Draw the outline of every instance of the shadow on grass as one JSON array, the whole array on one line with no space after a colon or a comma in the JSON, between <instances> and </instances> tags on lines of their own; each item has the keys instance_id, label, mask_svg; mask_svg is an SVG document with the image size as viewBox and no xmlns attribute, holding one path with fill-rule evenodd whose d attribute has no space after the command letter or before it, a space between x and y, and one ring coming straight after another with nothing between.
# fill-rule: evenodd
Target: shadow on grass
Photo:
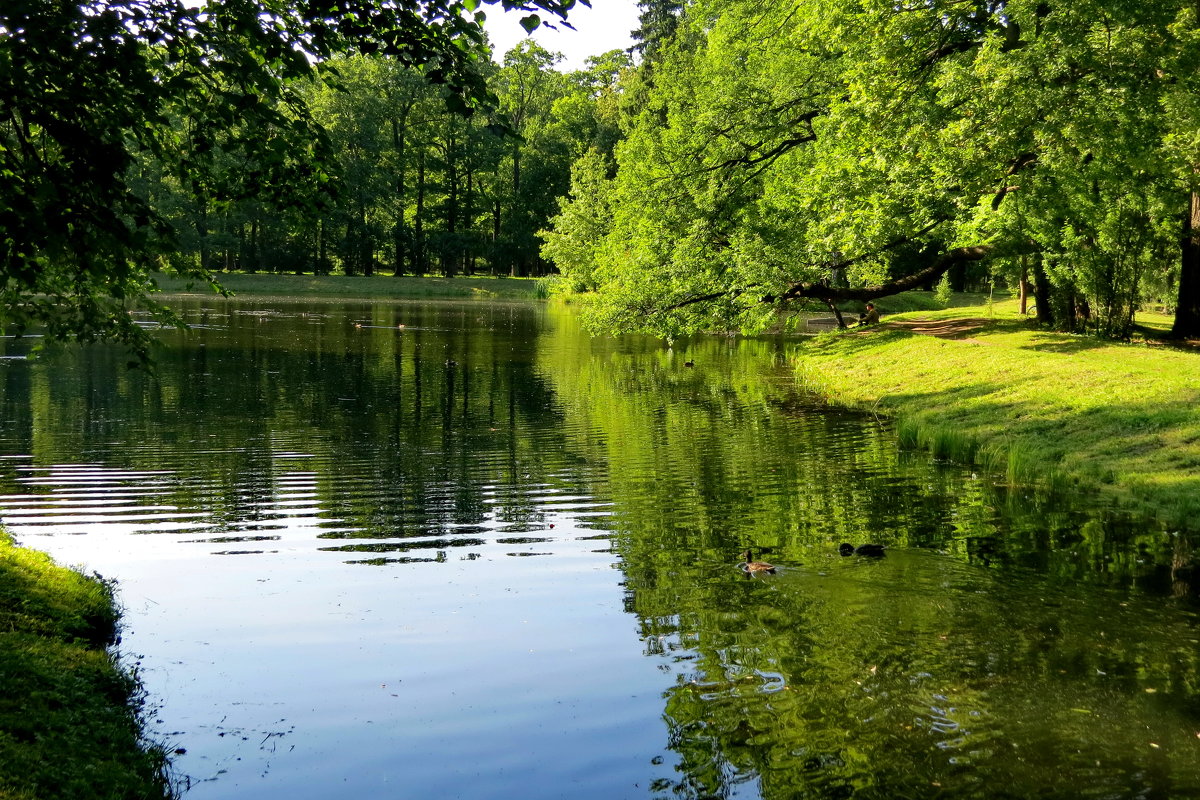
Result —
<instances>
[{"instance_id":1,"label":"shadow on grass","mask_svg":"<svg viewBox=\"0 0 1200 800\"><path fill-rule=\"evenodd\" d=\"M1055 334L1046 333L1038 336L1032 344L1024 345L1020 349L1049 353L1070 354L1092 350L1102 349L1113 346L1116 342L1083 335Z\"/></svg>"}]
</instances>

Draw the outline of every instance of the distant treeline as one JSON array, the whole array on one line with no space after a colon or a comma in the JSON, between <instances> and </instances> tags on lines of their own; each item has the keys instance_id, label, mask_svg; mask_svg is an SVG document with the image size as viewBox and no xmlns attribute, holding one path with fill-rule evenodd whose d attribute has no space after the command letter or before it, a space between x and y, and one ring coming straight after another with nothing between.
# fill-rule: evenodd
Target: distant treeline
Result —
<instances>
[{"instance_id":1,"label":"distant treeline","mask_svg":"<svg viewBox=\"0 0 1200 800\"><path fill-rule=\"evenodd\" d=\"M619 51L589 60L589 69L564 74L553 67L560 57L526 40L507 54L502 65L487 65L488 86L499 97L498 113L464 116L448 109L443 91L418 71L382 57L356 56L336 59L320 65L318 77L301 93L305 106L279 113L307 113L324 134L312 152L266 153L289 164L257 164L234 153L223 155L223 131L196 132L188 116L178 119L182 139L197 143L224 168L186 183L148 158L141 167L145 190L154 208L173 225L179 246L176 267L225 271L367 275L479 274L542 275L553 268L541 257L539 233L557 210L556 199L567 193L571 163L593 147L610 152L618 136L611 102L620 72L631 65L631 57ZM283 167L294 180L270 183Z\"/></svg>"}]
</instances>

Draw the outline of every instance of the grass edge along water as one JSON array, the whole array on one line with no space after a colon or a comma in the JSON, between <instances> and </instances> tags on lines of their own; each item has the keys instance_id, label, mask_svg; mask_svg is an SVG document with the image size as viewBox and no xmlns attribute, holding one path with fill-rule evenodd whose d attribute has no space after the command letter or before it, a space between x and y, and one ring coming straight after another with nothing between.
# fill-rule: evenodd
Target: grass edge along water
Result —
<instances>
[{"instance_id":1,"label":"grass edge along water","mask_svg":"<svg viewBox=\"0 0 1200 800\"><path fill-rule=\"evenodd\" d=\"M178 797L169 777L167 748L144 738L144 692L135 673L124 667L111 649L117 633L118 611L112 581L59 565L44 553L19 545L0 527L0 680L6 688L0 702L0 799L13 800L128 798L159 800Z\"/></svg>"},{"instance_id":2,"label":"grass edge along water","mask_svg":"<svg viewBox=\"0 0 1200 800\"><path fill-rule=\"evenodd\" d=\"M936 458L977 466L1013 486L1096 491L1133 512L1151 515L1170 527L1196 529L1200 515L1200 350L1151 343L1118 343L1040 329L1017 311L1015 300L989 304L890 315L879 328L819 334L800 348L793 361L798 386L832 403L894 418L900 447L929 451ZM956 322L950 334L922 335L930 322Z\"/></svg>"}]
</instances>

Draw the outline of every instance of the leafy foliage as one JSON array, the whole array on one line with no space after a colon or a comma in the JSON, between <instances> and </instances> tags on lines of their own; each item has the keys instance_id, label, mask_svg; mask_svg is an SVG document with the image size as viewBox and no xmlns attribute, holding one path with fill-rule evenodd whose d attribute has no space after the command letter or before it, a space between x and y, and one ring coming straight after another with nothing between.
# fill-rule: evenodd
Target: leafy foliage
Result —
<instances>
[{"instance_id":1,"label":"leafy foliage","mask_svg":"<svg viewBox=\"0 0 1200 800\"><path fill-rule=\"evenodd\" d=\"M125 312L128 303L151 304L162 321L175 322L167 310L149 302L151 265L174 246L173 230L135 172L150 159L197 201L199 217L207 216L212 204L251 198L289 207L315 203L327 176L328 141L312 122L300 86L314 75L314 65L353 52L382 55L445 88L444 101L459 112L496 102L481 69L487 60L477 3L469 0L311 0L267 4L253 0L225 0L198 6L178 0L11 0L0 9L0 305L4 331L20 334L40 324L52 338L87 340L114 338L130 343L144 359L147 337ZM562 18L575 0L502 0L503 7L540 9ZM208 279L206 263L188 268L195 279Z\"/></svg>"},{"instance_id":2,"label":"leafy foliage","mask_svg":"<svg viewBox=\"0 0 1200 800\"><path fill-rule=\"evenodd\" d=\"M1017 282L1021 263L1033 259L1049 281L1058 323L1122 338L1130 331L1133 311L1151 290L1168 301L1181 278L1196 270L1178 251L1180 220L1196 190L1200 154L1194 118L1177 112L1195 92L1195 3L1172 0L1133 4L1108 0L1069 4L1026 1L900 4L859 0L766 6L741 0L698 0L687 5L674 35L660 48L653 84L628 84L641 102L627 113L615 176L602 191L584 169L547 251L575 283L594 285L593 323L599 328L638 329L668 336L709 328L762 328L781 309L805 300L865 300L935 282L946 271L986 258L992 278ZM603 232L570 226L580 218L610 220Z\"/></svg>"}]
</instances>

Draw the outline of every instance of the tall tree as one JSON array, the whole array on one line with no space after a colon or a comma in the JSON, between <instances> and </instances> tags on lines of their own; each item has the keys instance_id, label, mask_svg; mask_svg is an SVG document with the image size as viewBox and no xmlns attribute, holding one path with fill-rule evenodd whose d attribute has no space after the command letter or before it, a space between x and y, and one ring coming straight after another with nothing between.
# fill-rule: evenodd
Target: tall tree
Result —
<instances>
[{"instance_id":1,"label":"tall tree","mask_svg":"<svg viewBox=\"0 0 1200 800\"><path fill-rule=\"evenodd\" d=\"M592 320L602 327L643 329L666 335L713 327L756 328L770 322L777 309L800 302L866 300L926 284L957 264L1037 254L1060 319L1123 335L1147 274L1167 270L1181 212L1179 185L1193 185L1195 116L1164 114L1171 101L1186 107L1194 76L1194 0L1160 0L1134 5L1116 0L1091 0L1065 5L1026 0L898 5L882 0L800 1L776 8L745 0L698 0L686 7L679 28L663 50L653 85L630 112L611 188L579 192L572 204L602 197L612 222L598 241L576 241L566 250L595 259L581 268L599 289ZM577 226L567 236L597 236L595 229Z\"/></svg>"},{"instance_id":2,"label":"tall tree","mask_svg":"<svg viewBox=\"0 0 1200 800\"><path fill-rule=\"evenodd\" d=\"M532 40L525 40L506 53L503 67L497 77L500 107L516 135L510 140L505 165L508 169L510 182L507 188L507 197L496 206L498 228L503 234L504 248L493 254L499 265L507 265L513 276L529 275L539 257L536 232L547 218L536 211L540 201L548 201L546 187L541 180L530 181L523 171L526 167L525 154L546 123L554 101L564 93L566 85L563 75L553 68L562 57L543 48ZM544 163L534 162L534 168L545 167Z\"/></svg>"},{"instance_id":3,"label":"tall tree","mask_svg":"<svg viewBox=\"0 0 1200 800\"><path fill-rule=\"evenodd\" d=\"M203 169L212 151L213 132L241 126L247 133L235 143L261 172L246 177L246 187L269 195L301 180L320 180L320 146L293 81L312 75L313 63L347 51L383 53L405 65L421 67L430 80L448 86L448 98L463 111L490 98L477 66L486 60L476 0L302 0L267 3L256 0L224 0L199 6L179 0L9 0L0 6L0 251L0 323L8 333L43 324L50 336L83 340L110 337L130 342L144 355L147 335L129 319L124 304L132 299L155 307L161 319L171 319L167 310L151 303L149 269L154 253L170 249L171 230L132 184L130 173L137 152L152 151L184 177ZM564 16L575 0L500 0L502 5ZM197 122L191 141L181 142L170 117L175 110ZM296 170L295 152L309 152L314 158ZM539 16L530 13L526 27L537 27Z\"/></svg>"}]
</instances>

